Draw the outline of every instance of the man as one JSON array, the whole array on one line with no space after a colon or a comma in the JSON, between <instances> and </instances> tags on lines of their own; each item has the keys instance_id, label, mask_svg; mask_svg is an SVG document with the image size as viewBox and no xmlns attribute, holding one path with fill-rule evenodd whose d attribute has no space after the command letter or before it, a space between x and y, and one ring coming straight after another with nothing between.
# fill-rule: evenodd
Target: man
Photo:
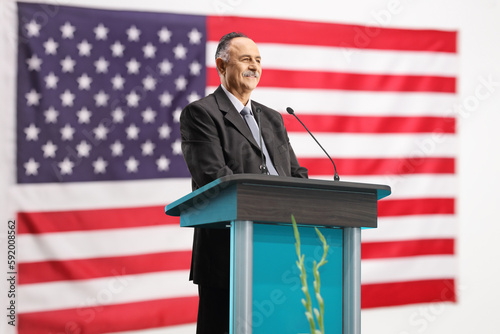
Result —
<instances>
[{"instance_id":1,"label":"man","mask_svg":"<svg viewBox=\"0 0 500 334\"><path fill-rule=\"evenodd\" d=\"M185 107L181 114L180 123L183 155L192 176L193 190L223 176L241 173L261 173L261 165L267 165L270 174L277 175L307 178L307 169L300 166L290 145L282 117L278 112L251 100L251 94L258 84L261 74L261 58L257 45L245 35L240 33L230 33L221 38L215 56L221 84L212 94ZM199 287L199 302L197 334L220 334L229 332L229 253L230 239L228 230L196 228L194 233L193 250L190 278ZM263 138L263 153L260 148L260 139L253 114L259 111Z\"/></svg>"}]
</instances>

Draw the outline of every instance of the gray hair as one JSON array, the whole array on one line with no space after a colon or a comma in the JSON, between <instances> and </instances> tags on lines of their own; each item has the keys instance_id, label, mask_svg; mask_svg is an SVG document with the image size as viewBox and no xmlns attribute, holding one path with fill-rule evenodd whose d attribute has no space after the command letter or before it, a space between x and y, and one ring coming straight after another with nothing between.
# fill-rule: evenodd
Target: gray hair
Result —
<instances>
[{"instance_id":1,"label":"gray hair","mask_svg":"<svg viewBox=\"0 0 500 334\"><path fill-rule=\"evenodd\" d=\"M231 40L235 38L242 37L248 38L248 36L240 32L232 32L225 35L220 39L215 55L215 59L220 58L224 60L224 62L228 62L229 60L229 48Z\"/></svg>"}]
</instances>

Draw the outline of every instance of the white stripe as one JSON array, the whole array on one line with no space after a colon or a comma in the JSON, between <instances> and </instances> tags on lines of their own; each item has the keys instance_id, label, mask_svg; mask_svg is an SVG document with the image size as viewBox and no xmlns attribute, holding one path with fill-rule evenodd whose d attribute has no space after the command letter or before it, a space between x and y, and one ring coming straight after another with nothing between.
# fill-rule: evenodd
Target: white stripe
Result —
<instances>
[{"instance_id":1,"label":"white stripe","mask_svg":"<svg viewBox=\"0 0 500 334\"><path fill-rule=\"evenodd\" d=\"M108 334L194 334L196 331L196 324L185 324L187 325L173 326L166 327L132 331L121 332L105 333Z\"/></svg>"},{"instance_id":2,"label":"white stripe","mask_svg":"<svg viewBox=\"0 0 500 334\"><path fill-rule=\"evenodd\" d=\"M456 76L458 72L458 55L449 53L405 51L352 49L337 47L302 45L273 44L269 43L259 43L259 49L262 60L263 76L267 69L277 69L307 71L321 71L361 73L371 74L414 75ZM218 42L208 42L206 52L206 65L213 68L215 63L214 58Z\"/></svg>"},{"instance_id":3,"label":"white stripe","mask_svg":"<svg viewBox=\"0 0 500 334\"><path fill-rule=\"evenodd\" d=\"M165 205L191 192L191 183L189 178L180 178L176 179L161 179L134 181L96 182L85 182L60 184L60 183L18 185L11 188L10 199L18 211L44 211L113 208L121 208L160 205Z\"/></svg>"},{"instance_id":4,"label":"white stripe","mask_svg":"<svg viewBox=\"0 0 500 334\"><path fill-rule=\"evenodd\" d=\"M458 112L453 108L458 106L459 102L455 93L426 93L382 92L350 91L309 89L293 89L258 87L252 94L252 99L285 114L287 107L292 107L298 116L302 114L319 114L365 116L425 116L448 117L457 116ZM207 87L206 94L212 93L217 87Z\"/></svg>"},{"instance_id":5,"label":"white stripe","mask_svg":"<svg viewBox=\"0 0 500 334\"><path fill-rule=\"evenodd\" d=\"M90 231L66 232L39 234L22 234L18 236L19 248L23 250L19 254L19 262L31 262L55 260L68 260L101 257L123 256L174 251L183 251L190 250L192 245L192 229L175 226L146 226L135 228Z\"/></svg>"},{"instance_id":6,"label":"white stripe","mask_svg":"<svg viewBox=\"0 0 500 334\"><path fill-rule=\"evenodd\" d=\"M385 199L391 200L395 199L442 198L453 198L457 195L458 179L455 174L423 174L393 175L354 176L345 176L340 173L340 181L365 183L369 184L388 185L391 187L391 195ZM312 179L333 180L333 176L323 175L316 175L311 177Z\"/></svg>"},{"instance_id":7,"label":"white stripe","mask_svg":"<svg viewBox=\"0 0 500 334\"><path fill-rule=\"evenodd\" d=\"M458 223L455 215L418 215L416 216L392 217L384 217L378 218L378 227L375 229L367 229L362 231L362 242L377 242L394 241L411 240L434 239L448 239L455 238L457 234L457 227Z\"/></svg>"},{"instance_id":8,"label":"white stripe","mask_svg":"<svg viewBox=\"0 0 500 334\"><path fill-rule=\"evenodd\" d=\"M385 177L382 183L391 186L392 193L389 199L433 198L454 198L458 192L458 177L454 174L410 174L406 175L393 176L392 180L390 175Z\"/></svg>"},{"instance_id":9,"label":"white stripe","mask_svg":"<svg viewBox=\"0 0 500 334\"><path fill-rule=\"evenodd\" d=\"M347 177L342 180L347 181L370 183L374 183L369 180L377 181L376 183L388 185L391 187L391 195L386 199L401 199L424 198L453 198L457 195L458 179L455 174L407 174L409 175L393 176L369 177ZM394 180L390 178L394 176Z\"/></svg>"},{"instance_id":10,"label":"white stripe","mask_svg":"<svg viewBox=\"0 0 500 334\"><path fill-rule=\"evenodd\" d=\"M197 287L188 280L189 271L174 271L151 273L136 275L121 275L118 269L117 274L112 277L75 281L69 281L31 284L18 286L19 296L18 303L19 313L55 310L70 308L81 308L115 304L127 303L157 299L197 296Z\"/></svg>"},{"instance_id":11,"label":"white stripe","mask_svg":"<svg viewBox=\"0 0 500 334\"><path fill-rule=\"evenodd\" d=\"M443 157L454 157L457 153L457 136L454 134L441 134L438 136L434 134L340 134L315 133L316 138L330 155L336 158L400 158ZM313 139L307 132L294 132L289 134L289 138L296 155L303 158L324 158L325 154Z\"/></svg>"},{"instance_id":12,"label":"white stripe","mask_svg":"<svg viewBox=\"0 0 500 334\"><path fill-rule=\"evenodd\" d=\"M456 263L456 257L453 255L444 255L434 256L423 256L399 258L387 259L378 259L362 260L361 269L361 280L362 284L384 283L421 280L440 279L445 279L454 278L457 272Z\"/></svg>"}]
</instances>

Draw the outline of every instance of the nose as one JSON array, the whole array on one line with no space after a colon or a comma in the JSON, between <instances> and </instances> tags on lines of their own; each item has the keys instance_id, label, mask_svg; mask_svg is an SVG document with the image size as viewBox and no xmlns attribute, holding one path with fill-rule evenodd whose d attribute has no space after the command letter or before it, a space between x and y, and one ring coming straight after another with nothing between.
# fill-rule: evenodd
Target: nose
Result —
<instances>
[{"instance_id":1,"label":"nose","mask_svg":"<svg viewBox=\"0 0 500 334\"><path fill-rule=\"evenodd\" d=\"M258 69L260 65L257 60L253 59L249 62L249 68L252 69Z\"/></svg>"}]
</instances>

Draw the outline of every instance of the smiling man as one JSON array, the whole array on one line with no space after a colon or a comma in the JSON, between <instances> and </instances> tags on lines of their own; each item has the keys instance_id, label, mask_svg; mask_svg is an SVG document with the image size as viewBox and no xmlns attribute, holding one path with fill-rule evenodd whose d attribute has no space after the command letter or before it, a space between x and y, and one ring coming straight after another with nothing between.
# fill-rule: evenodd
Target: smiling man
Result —
<instances>
[{"instance_id":1,"label":"smiling man","mask_svg":"<svg viewBox=\"0 0 500 334\"><path fill-rule=\"evenodd\" d=\"M232 32L222 37L217 48L215 59L221 85L211 94L186 106L182 112L180 122L183 155L192 177L193 190L223 176L242 173L266 173L271 175L307 178L307 169L300 166L292 148L280 113L257 102L251 100L251 93L257 87L262 73L261 58L257 45L244 34ZM199 304L197 326L197 334L221 334L229 332L229 255L230 240L228 229L212 229L196 228L194 234L190 279L199 286ZM257 123L254 117L255 112L260 112L261 131L263 140L261 149Z\"/></svg>"}]
</instances>

